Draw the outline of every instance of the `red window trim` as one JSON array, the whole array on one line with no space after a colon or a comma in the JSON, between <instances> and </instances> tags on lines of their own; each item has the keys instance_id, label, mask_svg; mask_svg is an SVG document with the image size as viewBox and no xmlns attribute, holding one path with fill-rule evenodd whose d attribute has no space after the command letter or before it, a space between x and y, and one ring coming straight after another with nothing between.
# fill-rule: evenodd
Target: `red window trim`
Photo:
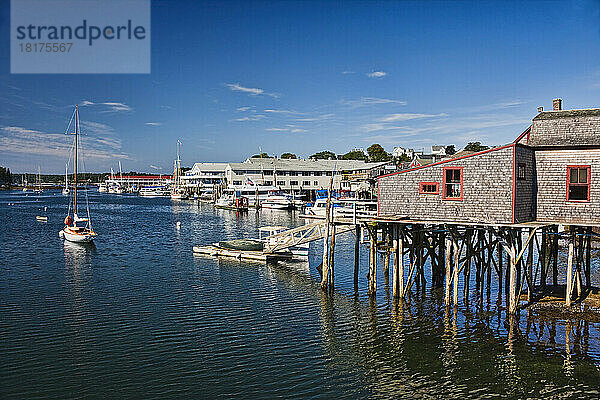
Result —
<instances>
[{"instance_id":1,"label":"red window trim","mask_svg":"<svg viewBox=\"0 0 600 400\"><path fill-rule=\"evenodd\" d=\"M460 166L458 167L444 167L443 170L443 200L454 201L463 201L463 168L465 167ZM446 188L446 170L460 170L460 197L452 198L447 197Z\"/></svg>"},{"instance_id":2,"label":"red window trim","mask_svg":"<svg viewBox=\"0 0 600 400\"><path fill-rule=\"evenodd\" d=\"M439 195L439 182L419 182L419 194L432 195ZM436 189L435 192L427 192L423 191L423 185L435 185Z\"/></svg>"},{"instance_id":3,"label":"red window trim","mask_svg":"<svg viewBox=\"0 0 600 400\"><path fill-rule=\"evenodd\" d=\"M567 165L566 182L566 201L570 203L585 203L590 202L591 182L591 165ZM569 188L571 184L570 181L570 171L574 168L580 169L587 168L587 188L588 186L587 200L569 200ZM575 186L582 186L584 185L578 184L572 184Z\"/></svg>"}]
</instances>

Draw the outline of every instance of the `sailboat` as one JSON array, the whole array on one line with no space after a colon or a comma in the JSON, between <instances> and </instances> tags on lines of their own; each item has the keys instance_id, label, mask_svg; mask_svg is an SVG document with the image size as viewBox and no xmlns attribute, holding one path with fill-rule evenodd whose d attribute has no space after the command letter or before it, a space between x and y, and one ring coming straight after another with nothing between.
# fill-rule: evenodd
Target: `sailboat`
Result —
<instances>
[{"instance_id":1,"label":"sailboat","mask_svg":"<svg viewBox=\"0 0 600 400\"><path fill-rule=\"evenodd\" d=\"M181 200L189 198L186 191L181 185L181 177L180 179L181 172L180 147L181 143L178 139L177 144L177 159L174 164L174 186L171 192L171 199L176 200Z\"/></svg>"},{"instance_id":2,"label":"sailboat","mask_svg":"<svg viewBox=\"0 0 600 400\"><path fill-rule=\"evenodd\" d=\"M86 200L87 218L78 217L78 198L77 183L79 127L78 109L76 104L74 115L75 119L74 160L74 183L73 187L74 191L73 202L73 215L71 218L71 211L70 202L66 218L64 219L65 226L59 233L60 237L68 241L74 242L85 243L92 242L97 235L92 228L89 208Z\"/></svg>"},{"instance_id":3,"label":"sailboat","mask_svg":"<svg viewBox=\"0 0 600 400\"><path fill-rule=\"evenodd\" d=\"M43 191L41 183L41 170L39 165L38 168L37 184L37 188L33 190L36 191L34 192L40 193Z\"/></svg>"},{"instance_id":4,"label":"sailboat","mask_svg":"<svg viewBox=\"0 0 600 400\"><path fill-rule=\"evenodd\" d=\"M65 168L65 185L62 191L62 195L68 196L70 193L70 192L68 184L68 165L66 165Z\"/></svg>"}]
</instances>

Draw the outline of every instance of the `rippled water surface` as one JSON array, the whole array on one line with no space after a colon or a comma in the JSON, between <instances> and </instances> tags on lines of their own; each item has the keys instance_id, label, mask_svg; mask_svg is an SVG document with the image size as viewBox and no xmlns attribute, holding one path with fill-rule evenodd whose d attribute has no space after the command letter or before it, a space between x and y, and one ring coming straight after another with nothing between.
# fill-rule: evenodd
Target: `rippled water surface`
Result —
<instances>
[{"instance_id":1,"label":"rippled water surface","mask_svg":"<svg viewBox=\"0 0 600 400\"><path fill-rule=\"evenodd\" d=\"M582 321L544 320L524 311L512 322L497 308L494 291L488 300L447 311L441 305L441 293L429 289L397 307L393 305L385 275L379 271L377 300L366 298L367 250L362 248L359 291L356 295L352 284L353 233L341 236L336 247L336 288L333 294L323 294L318 283L321 243L312 243L310 261L268 266L194 256L192 246L230 238L255 237L259 226L276 224L293 227L303 223L295 213L267 210L242 214L214 209L211 205L90 193L90 206L98 238L94 247L61 242L58 236L65 213L65 199L57 192L47 191L39 198L19 192L0 192L0 398L270 398L274 397L363 398L600 397L600 324ZM47 207L48 223L35 222L40 207Z\"/></svg>"}]
</instances>

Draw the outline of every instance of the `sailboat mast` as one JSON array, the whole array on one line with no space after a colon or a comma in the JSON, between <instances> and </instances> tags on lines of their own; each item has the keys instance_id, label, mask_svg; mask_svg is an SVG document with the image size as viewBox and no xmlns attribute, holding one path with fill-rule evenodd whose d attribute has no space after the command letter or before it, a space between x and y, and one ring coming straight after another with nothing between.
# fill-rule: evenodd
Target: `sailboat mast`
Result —
<instances>
[{"instance_id":1,"label":"sailboat mast","mask_svg":"<svg viewBox=\"0 0 600 400\"><path fill-rule=\"evenodd\" d=\"M77 214L77 177L78 173L77 169L78 165L78 132L79 128L78 123L78 109L76 104L75 117L75 135L74 158L74 213Z\"/></svg>"}]
</instances>

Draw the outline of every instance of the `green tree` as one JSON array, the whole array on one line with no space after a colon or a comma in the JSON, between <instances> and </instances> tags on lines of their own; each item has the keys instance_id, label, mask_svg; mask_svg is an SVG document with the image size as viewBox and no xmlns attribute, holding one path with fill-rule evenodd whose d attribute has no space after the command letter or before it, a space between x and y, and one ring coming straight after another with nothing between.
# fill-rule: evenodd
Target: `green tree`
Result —
<instances>
[{"instance_id":1,"label":"green tree","mask_svg":"<svg viewBox=\"0 0 600 400\"><path fill-rule=\"evenodd\" d=\"M489 146L482 145L481 142L477 141L478 142L469 142L465 147L464 150L476 152L483 151L489 149Z\"/></svg>"},{"instance_id":2,"label":"green tree","mask_svg":"<svg viewBox=\"0 0 600 400\"><path fill-rule=\"evenodd\" d=\"M296 155L292 153L286 153L288 152L281 154L281 159L297 159L297 157Z\"/></svg>"},{"instance_id":3,"label":"green tree","mask_svg":"<svg viewBox=\"0 0 600 400\"><path fill-rule=\"evenodd\" d=\"M330 151L321 151L310 156L311 159L322 159L326 160L331 159L337 159L337 158L336 154Z\"/></svg>"},{"instance_id":4,"label":"green tree","mask_svg":"<svg viewBox=\"0 0 600 400\"><path fill-rule=\"evenodd\" d=\"M258 154L251 156L251 158L272 158L274 157L267 155L269 154L262 152L264 153Z\"/></svg>"},{"instance_id":5,"label":"green tree","mask_svg":"<svg viewBox=\"0 0 600 400\"><path fill-rule=\"evenodd\" d=\"M391 159L391 155L385 151L383 147L379 144L372 144L367 150L369 157L369 161L374 162L381 162L388 161Z\"/></svg>"},{"instance_id":6,"label":"green tree","mask_svg":"<svg viewBox=\"0 0 600 400\"><path fill-rule=\"evenodd\" d=\"M398 157L397 156L396 161L401 162L407 162L411 161L411 159L407 154L403 154Z\"/></svg>"},{"instance_id":7,"label":"green tree","mask_svg":"<svg viewBox=\"0 0 600 400\"><path fill-rule=\"evenodd\" d=\"M367 160L368 157L365 155L363 151L351 151L341 156L340 159L345 160Z\"/></svg>"},{"instance_id":8,"label":"green tree","mask_svg":"<svg viewBox=\"0 0 600 400\"><path fill-rule=\"evenodd\" d=\"M447 145L445 151L447 156L448 155L454 155L456 152L455 146L453 145Z\"/></svg>"}]
</instances>

